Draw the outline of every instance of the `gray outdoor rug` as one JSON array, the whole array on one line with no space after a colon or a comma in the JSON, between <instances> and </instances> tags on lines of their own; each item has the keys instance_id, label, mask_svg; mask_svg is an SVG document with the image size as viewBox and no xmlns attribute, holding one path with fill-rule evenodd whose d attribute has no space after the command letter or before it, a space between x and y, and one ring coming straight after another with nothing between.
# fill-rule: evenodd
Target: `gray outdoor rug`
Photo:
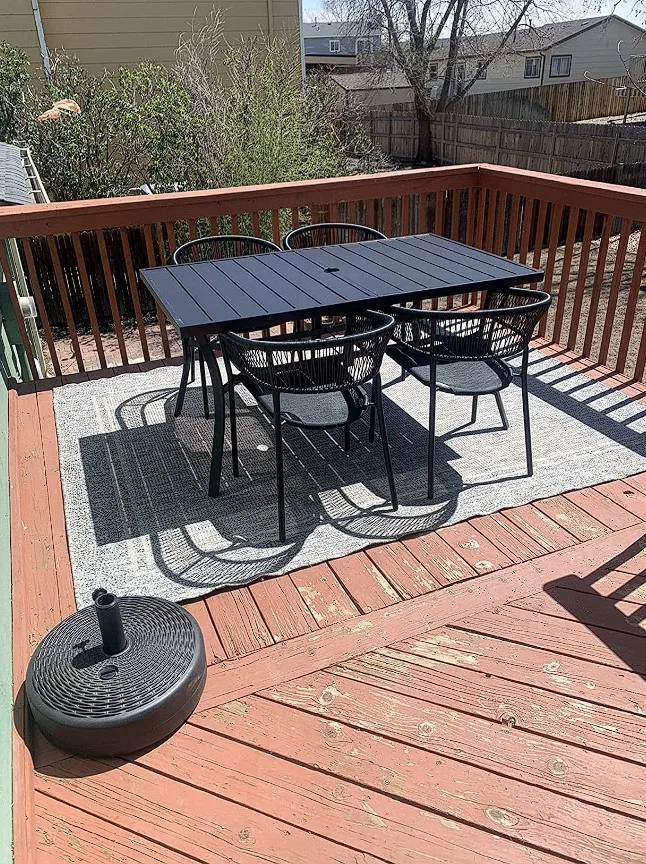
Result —
<instances>
[{"instance_id":1,"label":"gray outdoor rug","mask_svg":"<svg viewBox=\"0 0 646 864\"><path fill-rule=\"evenodd\" d=\"M284 430L288 543L279 545L277 535L274 458L271 426L243 387L238 388L241 477L232 478L230 451L225 452L221 498L211 501L206 493L213 422L203 419L199 387L189 387L182 418L172 419L181 369L173 367L68 385L54 391L68 537L78 604L87 605L94 587L103 586L119 594L150 594L178 601L203 595L223 586L245 584L265 575L281 573L351 553L364 547L646 470L646 407L553 359L534 351L531 360L530 392L535 470L533 478L524 477L525 465L520 387L513 385L502 393L511 428L503 432L493 396L481 397L477 423L470 426L471 399L438 395L437 496L432 504L425 499L428 390L410 378L401 383L398 369L388 361L383 366L385 410L400 501L399 511L391 512L380 441L367 445L367 423L354 424L351 452L342 449L342 432Z\"/></svg>"}]
</instances>

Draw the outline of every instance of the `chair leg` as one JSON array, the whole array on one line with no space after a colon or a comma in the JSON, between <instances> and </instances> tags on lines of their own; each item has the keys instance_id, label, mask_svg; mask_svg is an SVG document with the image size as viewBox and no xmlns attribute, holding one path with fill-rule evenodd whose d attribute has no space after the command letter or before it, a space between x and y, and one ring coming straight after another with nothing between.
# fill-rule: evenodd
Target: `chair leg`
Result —
<instances>
[{"instance_id":1,"label":"chair leg","mask_svg":"<svg viewBox=\"0 0 646 864\"><path fill-rule=\"evenodd\" d=\"M181 378L174 413L175 418L180 416L182 412L185 396L191 365L191 355L194 350L190 339L183 339L183 364Z\"/></svg>"},{"instance_id":2,"label":"chair leg","mask_svg":"<svg viewBox=\"0 0 646 864\"><path fill-rule=\"evenodd\" d=\"M344 427L344 450L349 453L350 450L350 424L346 423Z\"/></svg>"},{"instance_id":3,"label":"chair leg","mask_svg":"<svg viewBox=\"0 0 646 864\"><path fill-rule=\"evenodd\" d=\"M374 389L374 384L373 386L373 404L370 409L369 432L368 439L370 444L374 442L375 432L376 410L375 404Z\"/></svg>"},{"instance_id":4,"label":"chair leg","mask_svg":"<svg viewBox=\"0 0 646 864\"><path fill-rule=\"evenodd\" d=\"M201 381L201 386L205 418L209 419L210 415L209 410L208 392L207 388L205 370L204 358L201 350L198 357L199 361Z\"/></svg>"},{"instance_id":5,"label":"chair leg","mask_svg":"<svg viewBox=\"0 0 646 864\"><path fill-rule=\"evenodd\" d=\"M190 349L190 381L192 384L195 380L195 357L196 347L194 343L193 345L193 340L189 339L187 342Z\"/></svg>"},{"instance_id":6,"label":"chair leg","mask_svg":"<svg viewBox=\"0 0 646 864\"><path fill-rule=\"evenodd\" d=\"M500 392L497 392L494 394L504 430L509 430L509 425L507 417Z\"/></svg>"},{"instance_id":7,"label":"chair leg","mask_svg":"<svg viewBox=\"0 0 646 864\"><path fill-rule=\"evenodd\" d=\"M527 372L528 360L528 349L524 350L521 371L521 382L523 409L524 433L526 454L527 476L533 476L533 462L529 408Z\"/></svg>"},{"instance_id":8,"label":"chair leg","mask_svg":"<svg viewBox=\"0 0 646 864\"><path fill-rule=\"evenodd\" d=\"M433 363L430 366L430 375L429 388L430 392L429 407L428 453L428 477L427 496L430 501L434 496L434 468L435 446L435 435L436 401L437 394L436 385L436 369Z\"/></svg>"},{"instance_id":9,"label":"chair leg","mask_svg":"<svg viewBox=\"0 0 646 864\"><path fill-rule=\"evenodd\" d=\"M392 509L397 511L398 507L398 500L395 483L391 457L383 409L383 405L380 376L377 376L373 384L373 394L376 411L378 416L381 440L389 486Z\"/></svg>"},{"instance_id":10,"label":"chair leg","mask_svg":"<svg viewBox=\"0 0 646 864\"><path fill-rule=\"evenodd\" d=\"M285 522L284 477L281 419L280 402L279 394L274 391L274 415L273 419L274 425L275 449L277 480L278 516L279 538L280 542L285 542L286 537Z\"/></svg>"},{"instance_id":11,"label":"chair leg","mask_svg":"<svg viewBox=\"0 0 646 864\"><path fill-rule=\"evenodd\" d=\"M233 381L229 380L228 385L229 404L230 426L230 430L232 453L232 459L233 473L234 477L239 477L239 471L238 445L237 438L237 421L235 403L235 389Z\"/></svg>"},{"instance_id":12,"label":"chair leg","mask_svg":"<svg viewBox=\"0 0 646 864\"><path fill-rule=\"evenodd\" d=\"M474 395L472 399L472 403L471 422L472 424L476 422L477 416L478 400L478 396Z\"/></svg>"}]
</instances>

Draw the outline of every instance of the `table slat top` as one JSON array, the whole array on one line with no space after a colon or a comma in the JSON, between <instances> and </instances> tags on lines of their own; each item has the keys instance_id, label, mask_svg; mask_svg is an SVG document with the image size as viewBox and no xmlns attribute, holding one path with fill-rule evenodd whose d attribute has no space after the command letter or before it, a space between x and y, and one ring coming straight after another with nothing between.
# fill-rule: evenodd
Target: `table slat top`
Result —
<instances>
[{"instance_id":1,"label":"table slat top","mask_svg":"<svg viewBox=\"0 0 646 864\"><path fill-rule=\"evenodd\" d=\"M540 281L544 275L541 271L432 233L413 236L263 254L198 263L147 268L140 271L143 280L166 314L185 336L229 330L249 330L269 326L293 318L304 318L321 313L340 314L354 308L382 308L395 303L464 292L505 287Z\"/></svg>"}]
</instances>

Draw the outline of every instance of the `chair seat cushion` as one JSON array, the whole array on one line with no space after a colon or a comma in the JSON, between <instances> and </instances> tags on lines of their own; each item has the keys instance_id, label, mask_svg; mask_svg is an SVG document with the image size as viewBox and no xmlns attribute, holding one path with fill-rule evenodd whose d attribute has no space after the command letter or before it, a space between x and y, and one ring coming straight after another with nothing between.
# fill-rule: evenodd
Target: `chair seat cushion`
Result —
<instances>
[{"instance_id":1,"label":"chair seat cushion","mask_svg":"<svg viewBox=\"0 0 646 864\"><path fill-rule=\"evenodd\" d=\"M436 385L438 390L458 395L483 395L497 392L507 387L512 379L512 368L504 361L494 359L472 361L438 362L436 368ZM399 345L389 345L386 353L414 377L426 386L430 385L430 365L419 363L420 357L409 353Z\"/></svg>"},{"instance_id":2,"label":"chair seat cushion","mask_svg":"<svg viewBox=\"0 0 646 864\"><path fill-rule=\"evenodd\" d=\"M280 393L281 417L287 422L294 425L312 428L334 428L359 419L366 407L368 400L367 394L362 387L354 387L348 390L327 392ZM242 374L239 379L254 396L260 405L269 415L273 415L273 400L271 392L261 392L255 383Z\"/></svg>"}]
</instances>

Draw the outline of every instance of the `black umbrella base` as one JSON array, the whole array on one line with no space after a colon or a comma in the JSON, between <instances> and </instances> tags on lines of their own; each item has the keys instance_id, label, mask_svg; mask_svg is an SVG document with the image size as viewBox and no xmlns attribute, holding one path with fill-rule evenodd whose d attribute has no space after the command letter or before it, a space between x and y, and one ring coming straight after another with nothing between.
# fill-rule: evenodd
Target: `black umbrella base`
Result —
<instances>
[{"instance_id":1,"label":"black umbrella base","mask_svg":"<svg viewBox=\"0 0 646 864\"><path fill-rule=\"evenodd\" d=\"M75 754L93 756L111 756L129 753L149 747L174 731L191 715L198 703L206 682L206 663L203 637L197 622L184 608L174 603L153 597L126 597L119 599L99 588L93 595L95 603L66 618L42 640L30 661L26 679L27 698L37 726L50 741L62 749Z\"/></svg>"}]
</instances>

